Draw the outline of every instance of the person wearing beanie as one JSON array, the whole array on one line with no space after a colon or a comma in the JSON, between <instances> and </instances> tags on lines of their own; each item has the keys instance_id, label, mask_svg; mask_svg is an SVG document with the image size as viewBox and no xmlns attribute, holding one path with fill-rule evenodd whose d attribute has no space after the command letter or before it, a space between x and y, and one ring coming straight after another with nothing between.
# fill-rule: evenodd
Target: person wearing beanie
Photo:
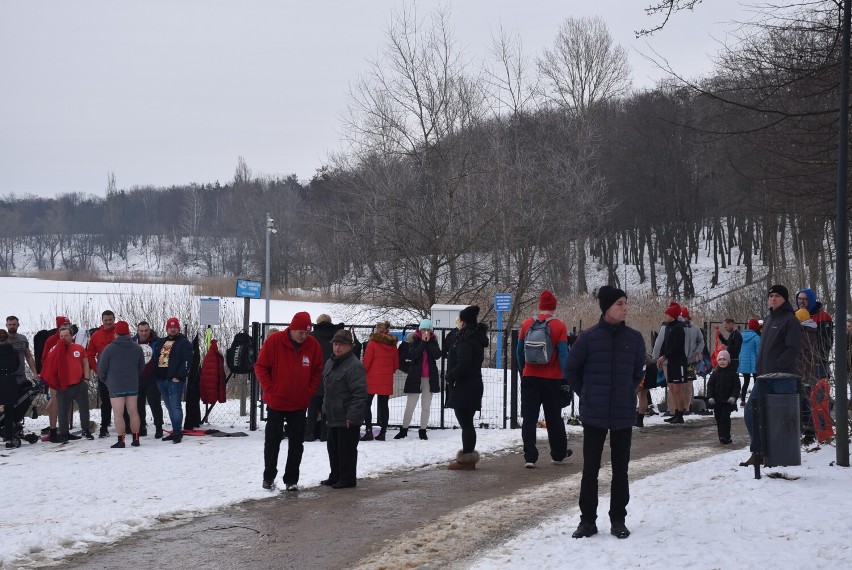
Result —
<instances>
[{"instance_id":1,"label":"person wearing beanie","mask_svg":"<svg viewBox=\"0 0 852 570\"><path fill-rule=\"evenodd\" d=\"M703 332L696 326L692 322L690 313L687 307L681 305L681 319L683 323L685 339L685 351L687 362L685 373L685 381L682 386L682 398L685 408L684 413L688 413L692 402L694 398L694 382L697 378L697 366L703 357L705 346L705 340Z\"/></svg>"},{"instance_id":2,"label":"person wearing beanie","mask_svg":"<svg viewBox=\"0 0 852 570\"><path fill-rule=\"evenodd\" d=\"M516 354L517 367L521 374L521 394L522 434L525 468L535 468L539 455L537 447L537 427L541 410L544 415L552 464L563 465L572 454L572 450L568 449L565 423L561 416L561 396L568 352L568 335L565 323L553 315L557 304L555 296L546 289L540 294L538 315L527 318L522 324Z\"/></svg>"},{"instance_id":3,"label":"person wearing beanie","mask_svg":"<svg viewBox=\"0 0 852 570\"><path fill-rule=\"evenodd\" d=\"M88 355L89 365L92 373L98 377L98 389L100 401L101 423L99 437L104 438L109 436L108 428L111 422L112 407L110 401L109 389L100 377L98 366L101 353L116 337L115 328L115 313L109 309L102 312L102 325L92 334L86 347Z\"/></svg>"},{"instance_id":4,"label":"person wearing beanie","mask_svg":"<svg viewBox=\"0 0 852 570\"><path fill-rule=\"evenodd\" d=\"M160 439L176 444L182 442L184 414L181 403L189 374L193 351L192 343L181 332L180 322L176 317L167 319L165 331L167 336L157 339L152 346L152 359L154 363L154 376L170 419L172 430L171 434Z\"/></svg>"},{"instance_id":5,"label":"person wearing beanie","mask_svg":"<svg viewBox=\"0 0 852 570\"><path fill-rule=\"evenodd\" d=\"M672 415L663 421L674 424L684 424L683 414L688 410L691 402L687 402L690 392L685 385L687 381L686 372L687 365L686 344L686 335L683 321L679 320L681 316L681 307L673 300L664 312L665 324L662 343L657 363L658 368L663 367L668 388L668 410Z\"/></svg>"},{"instance_id":6,"label":"person wearing beanie","mask_svg":"<svg viewBox=\"0 0 852 570\"><path fill-rule=\"evenodd\" d=\"M798 363L802 350L802 327L788 299L787 288L782 285L774 285L768 290L767 303L769 310L763 326L755 370L756 376L773 373L799 375ZM796 379L790 379L777 379L767 383L756 382L748 398L744 412L744 420L749 434L751 455L741 466L752 466L756 458L754 452L753 411L755 399L759 397L763 387L770 393L796 393Z\"/></svg>"},{"instance_id":7,"label":"person wearing beanie","mask_svg":"<svg viewBox=\"0 0 852 570\"><path fill-rule=\"evenodd\" d=\"M379 441L385 441L389 417L389 398L393 395L394 387L394 375L399 366L399 352L397 348L398 338L390 333L390 321L381 321L376 324L373 332L370 336L364 354L363 365L366 371L366 376L368 399L365 412L365 432L360 441L370 441L374 439L372 417L372 405L374 397L377 397L377 422L381 431L374 438Z\"/></svg>"},{"instance_id":8,"label":"person wearing beanie","mask_svg":"<svg viewBox=\"0 0 852 570\"><path fill-rule=\"evenodd\" d=\"M40 352L38 348L38 334L34 339L36 355L38 377L41 377L41 372L49 353L59 340L59 329L65 324L71 325L70 319L62 314L55 317L56 328L46 332L50 334L45 340ZM60 437L57 428L57 423L58 403L56 391L54 388L48 386L47 390L49 398L47 403L46 410L49 420L48 434L50 443L60 443Z\"/></svg>"},{"instance_id":9,"label":"person wearing beanie","mask_svg":"<svg viewBox=\"0 0 852 570\"><path fill-rule=\"evenodd\" d=\"M118 321L114 327L116 338L104 348L99 359L99 378L108 387L116 430L117 441L112 448L125 448L125 411L129 415L132 438L132 446L136 447L140 446L140 419L138 411L138 401L139 379L145 367L144 349L130 337L129 324L125 321Z\"/></svg>"},{"instance_id":10,"label":"person wearing beanie","mask_svg":"<svg viewBox=\"0 0 852 570\"><path fill-rule=\"evenodd\" d=\"M57 401L58 429L57 442L64 444L71 440L79 440L81 436L69 433L70 418L73 404L77 402L81 426L85 427L82 436L90 440L95 439L88 430L89 422L89 383L91 375L85 348L74 341L74 336L71 324L65 323L58 328L59 342L54 345L47 357L42 368L42 377L47 385L55 390Z\"/></svg>"},{"instance_id":11,"label":"person wearing beanie","mask_svg":"<svg viewBox=\"0 0 852 570\"><path fill-rule=\"evenodd\" d=\"M409 339L409 357L411 361L404 386L404 392L406 396L406 405L401 429L393 439L401 439L406 437L418 399L420 402L420 427L418 433L421 440L428 440L427 430L430 414L432 395L440 392L439 379L439 373L437 362L441 355L441 350L434 332L431 320L425 318L420 321L418 328Z\"/></svg>"},{"instance_id":12,"label":"person wearing beanie","mask_svg":"<svg viewBox=\"0 0 852 570\"><path fill-rule=\"evenodd\" d=\"M286 422L288 441L288 450L283 482L287 491L297 491L304 445L306 413L312 398L316 395L322 377L324 364L322 347L315 337L308 335L312 327L310 315L306 312L296 312L286 329L269 337L262 347L254 366L255 374L262 388L262 396L267 405L267 419L265 431L264 454L263 489L273 490L278 472L278 458ZM338 330L336 335L347 331Z\"/></svg>"},{"instance_id":13,"label":"person wearing beanie","mask_svg":"<svg viewBox=\"0 0 852 570\"><path fill-rule=\"evenodd\" d=\"M737 397L740 392L740 381L736 370L731 363L731 354L726 350L721 350L717 355L717 366L711 374L707 384L708 405L714 410L714 417L717 427L717 433L720 443L724 445L732 443L731 434L731 413L735 410Z\"/></svg>"},{"instance_id":14,"label":"person wearing beanie","mask_svg":"<svg viewBox=\"0 0 852 570\"><path fill-rule=\"evenodd\" d=\"M357 464L360 427L364 421L365 411L367 403L367 385L365 368L353 351L353 334L347 330L339 330L332 339L333 357L325 364L322 376L325 396L323 404L323 410L328 428L327 450L330 468L329 477L320 483L335 489L351 488L357 485Z\"/></svg>"},{"instance_id":15,"label":"person wearing beanie","mask_svg":"<svg viewBox=\"0 0 852 570\"><path fill-rule=\"evenodd\" d=\"M310 401L307 412L304 442L311 442L317 439L322 442L327 441L327 425L321 420L321 413L324 396L323 382L320 382L316 392ZM309 334L319 342L323 353L323 363L327 362L333 355L332 346L332 339L337 332L345 328L345 323L333 324L330 316L326 314L320 314L316 319L316 324L313 325Z\"/></svg>"},{"instance_id":16,"label":"person wearing beanie","mask_svg":"<svg viewBox=\"0 0 852 570\"><path fill-rule=\"evenodd\" d=\"M760 325L757 319L752 318L748 322L748 328L741 333L742 340L740 349L737 369L738 373L742 375L742 386L740 396L740 406L745 407L748 393L748 389L751 379L755 372L757 359L761 338L759 334Z\"/></svg>"},{"instance_id":17,"label":"person wearing beanie","mask_svg":"<svg viewBox=\"0 0 852 570\"><path fill-rule=\"evenodd\" d=\"M597 533L598 479L603 449L608 435L611 454L612 476L609 514L611 534L622 540L631 534L626 525L626 508L630 497L628 472L632 435L637 407L636 394L645 374L646 349L642 334L627 326L628 302L626 295L622 295L611 304L612 294L605 302L600 300L601 307L609 305L595 325L581 332L568 355L566 367L566 379L579 398L580 421L583 427L583 467L579 498L580 522L572 537L577 538L590 537Z\"/></svg>"},{"instance_id":18,"label":"person wearing beanie","mask_svg":"<svg viewBox=\"0 0 852 570\"><path fill-rule=\"evenodd\" d=\"M140 321L137 325L136 334L131 338L143 349L146 365L139 379L139 391L137 401L137 406L140 419L140 437L147 437L146 411L145 407L146 401L150 408L155 428L154 439L161 439L163 435L163 416L162 397L159 391L154 375L156 364L153 359L153 346L159 337L147 321ZM129 425L129 416L125 416L125 420Z\"/></svg>"},{"instance_id":19,"label":"person wearing beanie","mask_svg":"<svg viewBox=\"0 0 852 570\"><path fill-rule=\"evenodd\" d=\"M487 325L478 322L480 307L473 305L462 310L459 315L459 331L456 341L450 350L447 362L446 383L446 406L454 409L455 414L461 428L462 449L457 452L455 460L448 465L449 470L474 470L479 460L479 454L475 449L477 440L474 422L475 414L480 411L484 388L482 377L482 367L486 348L489 344Z\"/></svg>"}]
</instances>

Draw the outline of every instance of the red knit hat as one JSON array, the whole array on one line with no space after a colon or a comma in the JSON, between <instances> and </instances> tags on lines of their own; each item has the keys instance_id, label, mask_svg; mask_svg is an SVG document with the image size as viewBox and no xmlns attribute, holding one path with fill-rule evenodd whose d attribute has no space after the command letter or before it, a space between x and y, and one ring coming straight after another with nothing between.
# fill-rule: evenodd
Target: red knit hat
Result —
<instances>
[{"instance_id":1,"label":"red knit hat","mask_svg":"<svg viewBox=\"0 0 852 570\"><path fill-rule=\"evenodd\" d=\"M176 328L180 329L180 324L179 320L175 317L174 317L167 319L166 328L167 330L172 327L176 327Z\"/></svg>"},{"instance_id":2,"label":"red knit hat","mask_svg":"<svg viewBox=\"0 0 852 570\"><path fill-rule=\"evenodd\" d=\"M680 305L673 301L672 301L667 309L664 311L666 315L670 316L672 319L676 319L681 316L681 309Z\"/></svg>"},{"instance_id":3,"label":"red knit hat","mask_svg":"<svg viewBox=\"0 0 852 570\"><path fill-rule=\"evenodd\" d=\"M58 328L62 326L64 324L69 323L70 325L70 320L65 316L60 315L56 316L56 327Z\"/></svg>"},{"instance_id":4,"label":"red knit hat","mask_svg":"<svg viewBox=\"0 0 852 570\"><path fill-rule=\"evenodd\" d=\"M760 330L761 325L757 319L752 318L751 320L750 318L747 325L749 330L756 332Z\"/></svg>"},{"instance_id":5,"label":"red knit hat","mask_svg":"<svg viewBox=\"0 0 852 570\"><path fill-rule=\"evenodd\" d=\"M289 329L295 331L311 331L311 318L308 312L297 312L292 319L289 326Z\"/></svg>"},{"instance_id":6,"label":"red knit hat","mask_svg":"<svg viewBox=\"0 0 852 570\"><path fill-rule=\"evenodd\" d=\"M544 290L540 295L539 306L539 310L550 311L554 311L557 306L557 300L555 296L548 290Z\"/></svg>"},{"instance_id":7,"label":"red knit hat","mask_svg":"<svg viewBox=\"0 0 852 570\"><path fill-rule=\"evenodd\" d=\"M115 331L116 335L130 335L130 331L129 324L125 321L118 321L115 326Z\"/></svg>"},{"instance_id":8,"label":"red knit hat","mask_svg":"<svg viewBox=\"0 0 852 570\"><path fill-rule=\"evenodd\" d=\"M681 310L681 316L685 318L686 319L691 319L691 317L689 313L688 308L682 305Z\"/></svg>"}]
</instances>

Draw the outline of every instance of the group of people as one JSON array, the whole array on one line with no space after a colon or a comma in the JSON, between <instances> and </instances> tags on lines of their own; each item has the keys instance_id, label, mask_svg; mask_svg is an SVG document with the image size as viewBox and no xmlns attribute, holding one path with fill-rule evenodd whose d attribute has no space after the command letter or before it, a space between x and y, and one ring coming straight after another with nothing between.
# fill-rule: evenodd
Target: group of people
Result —
<instances>
[{"instance_id":1,"label":"group of people","mask_svg":"<svg viewBox=\"0 0 852 570\"><path fill-rule=\"evenodd\" d=\"M355 353L353 334L341 325L332 325L328 315L320 315L315 326L307 312L297 312L288 327L267 336L254 367L267 408L262 488L270 490L275 486L281 442L286 433L288 444L283 480L286 491L297 491L304 443L319 436L326 440L330 474L321 483L334 489L351 488L357 485L358 441L385 440L388 424L388 401L394 389L393 376L400 367L397 338L390 334L390 322L379 322L371 335L362 361ZM476 451L476 434L473 418L481 406L483 387L481 370L485 349L488 345L487 326L478 321L479 307L474 305L460 311L455 332L446 339L443 351L448 359L445 381L448 407L454 408L462 433L462 448L447 468L454 470L473 470L480 457ZM442 354L429 319L423 319L417 329L408 339L410 360L404 391L407 396L403 426L394 439L405 438L417 403L421 401L420 438L425 440L432 394L439 392L437 360ZM377 401L377 421L380 431L374 437L371 409L374 397ZM365 423L367 429L362 437L360 430Z\"/></svg>"},{"instance_id":2,"label":"group of people","mask_svg":"<svg viewBox=\"0 0 852 570\"><path fill-rule=\"evenodd\" d=\"M48 441L62 444L83 438L93 440L90 418L89 389L91 382L97 382L101 415L99 438L109 438L109 427L114 420L117 441L110 447L125 448L127 435L131 437L130 446L140 446L140 437L147 437L146 404L150 407L155 427L155 438L176 443L182 442L183 409L181 404L192 357L192 343L182 334L179 319L172 317L166 323L166 336L158 337L147 321L138 322L134 336L127 321L117 320L113 311L107 310L101 314L102 324L88 336L84 334L78 338L70 319L62 315L56 317L56 329L44 342L39 365L35 361L27 338L17 333L19 318L12 316L7 317L5 330L0 329L0 395L4 408L6 448L15 447L15 407L20 387L31 383L26 376L25 365L48 391L47 411L49 426L45 431ZM72 409L75 402L78 407L81 431L77 434L70 431ZM165 404L173 428L171 434L164 436L161 398Z\"/></svg>"}]
</instances>

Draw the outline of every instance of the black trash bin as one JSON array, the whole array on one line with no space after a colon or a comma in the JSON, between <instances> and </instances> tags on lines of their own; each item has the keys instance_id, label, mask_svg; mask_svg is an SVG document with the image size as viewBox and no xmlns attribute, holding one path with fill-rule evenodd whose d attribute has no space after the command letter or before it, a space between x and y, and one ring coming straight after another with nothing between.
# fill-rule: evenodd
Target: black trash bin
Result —
<instances>
[{"instance_id":1,"label":"black trash bin","mask_svg":"<svg viewBox=\"0 0 852 570\"><path fill-rule=\"evenodd\" d=\"M765 467L801 465L801 377L789 374L774 373L758 376L755 381L760 384L760 394L757 417L759 435L758 440ZM778 386L780 381L794 381L793 391Z\"/></svg>"}]
</instances>

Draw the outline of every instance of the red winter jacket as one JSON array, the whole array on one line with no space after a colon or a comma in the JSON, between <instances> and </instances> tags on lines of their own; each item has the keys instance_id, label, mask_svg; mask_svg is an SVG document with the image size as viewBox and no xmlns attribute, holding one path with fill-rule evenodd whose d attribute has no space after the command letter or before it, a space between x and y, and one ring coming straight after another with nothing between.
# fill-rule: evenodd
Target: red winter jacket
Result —
<instances>
[{"instance_id":1,"label":"red winter jacket","mask_svg":"<svg viewBox=\"0 0 852 570\"><path fill-rule=\"evenodd\" d=\"M88 359L91 370L97 373L97 360L100 356L106 346L110 344L116 338L115 326L107 331L102 325L90 337L87 347Z\"/></svg>"},{"instance_id":2,"label":"red winter jacket","mask_svg":"<svg viewBox=\"0 0 852 570\"><path fill-rule=\"evenodd\" d=\"M206 404L212 404L216 402L222 403L226 403L226 384L224 360L218 349L217 341L213 339L201 366L199 386L201 401Z\"/></svg>"},{"instance_id":3,"label":"red winter jacket","mask_svg":"<svg viewBox=\"0 0 852 570\"><path fill-rule=\"evenodd\" d=\"M399 367L399 358L397 346L397 340L395 336L383 333L375 333L370 336L363 361L367 376L367 393L375 395L392 395L394 387L394 373Z\"/></svg>"},{"instance_id":4,"label":"red winter jacket","mask_svg":"<svg viewBox=\"0 0 852 570\"><path fill-rule=\"evenodd\" d=\"M263 390L263 399L271 409L282 411L306 410L320 383L324 366L322 349L319 342L309 335L297 350L290 339L290 331L288 326L284 331L271 335L262 346L254 368L256 376Z\"/></svg>"}]
</instances>

